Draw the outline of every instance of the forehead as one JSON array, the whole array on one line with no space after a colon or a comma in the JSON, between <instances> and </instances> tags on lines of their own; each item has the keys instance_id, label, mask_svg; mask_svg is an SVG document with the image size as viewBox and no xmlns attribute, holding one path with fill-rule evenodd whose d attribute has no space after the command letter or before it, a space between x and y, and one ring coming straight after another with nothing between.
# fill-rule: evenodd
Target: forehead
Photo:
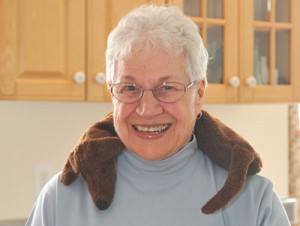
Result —
<instances>
[{"instance_id":1,"label":"forehead","mask_svg":"<svg viewBox=\"0 0 300 226\"><path fill-rule=\"evenodd\" d=\"M158 80L164 80L175 79L181 81L185 81L186 77L184 59L182 55L174 56L170 55L163 51L156 51L151 53L143 55L143 53L135 54L131 56L119 61L116 67L116 82L129 81L141 80L150 79L157 81Z\"/></svg>"}]
</instances>

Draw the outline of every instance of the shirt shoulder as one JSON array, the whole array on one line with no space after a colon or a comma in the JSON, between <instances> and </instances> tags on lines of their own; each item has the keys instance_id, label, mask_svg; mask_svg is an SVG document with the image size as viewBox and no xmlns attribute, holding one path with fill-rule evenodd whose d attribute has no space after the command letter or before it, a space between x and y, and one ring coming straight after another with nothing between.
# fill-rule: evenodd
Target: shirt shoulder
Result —
<instances>
[{"instance_id":1,"label":"shirt shoulder","mask_svg":"<svg viewBox=\"0 0 300 226\"><path fill-rule=\"evenodd\" d=\"M249 225L272 226L286 226L290 225L286 214L282 204L274 188L272 181L266 177L257 174L255 175L247 176L245 183L242 189L227 206L223 209L223 213L224 221L227 225L235 226L236 225L240 225L239 223L243 222L245 226ZM216 165L211 162L213 165L214 174L216 182L217 189L220 190L223 186L226 180L228 175L228 171Z\"/></svg>"}]
</instances>

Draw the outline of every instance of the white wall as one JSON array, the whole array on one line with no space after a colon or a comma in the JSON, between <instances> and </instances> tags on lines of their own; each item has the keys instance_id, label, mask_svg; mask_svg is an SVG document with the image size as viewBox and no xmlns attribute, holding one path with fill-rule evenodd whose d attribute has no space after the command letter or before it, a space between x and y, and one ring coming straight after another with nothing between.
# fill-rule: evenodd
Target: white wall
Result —
<instances>
[{"instance_id":1,"label":"white wall","mask_svg":"<svg viewBox=\"0 0 300 226\"><path fill-rule=\"evenodd\" d=\"M0 219L27 218L36 198L35 171L37 166L51 166L51 176L61 170L70 152L86 128L112 110L112 105L108 103L95 103L33 102L13 101L0 101L0 176L1 180L0 205ZM275 183L275 187L280 196L288 196L288 110L287 105L280 104L274 105L263 105L206 105L205 109L244 136L261 154L264 161L264 168L262 174L267 176Z\"/></svg>"}]
</instances>

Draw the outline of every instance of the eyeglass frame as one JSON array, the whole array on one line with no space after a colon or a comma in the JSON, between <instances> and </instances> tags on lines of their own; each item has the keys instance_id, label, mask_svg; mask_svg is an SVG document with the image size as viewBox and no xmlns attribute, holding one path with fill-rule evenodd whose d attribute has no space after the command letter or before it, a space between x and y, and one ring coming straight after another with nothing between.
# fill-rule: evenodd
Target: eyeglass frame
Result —
<instances>
[{"instance_id":1,"label":"eyeglass frame","mask_svg":"<svg viewBox=\"0 0 300 226\"><path fill-rule=\"evenodd\" d=\"M164 82L160 84L151 89L145 89L142 87L133 83L128 83L124 82L112 84L110 84L109 89L113 97L115 98L122 103L129 104L136 102L142 98L144 94L145 91L151 91L155 99L163 103L174 103L181 99L185 94L187 90L196 84L200 80L195 80L190 83L186 85L185 85L179 82ZM163 101L159 99L160 98L156 96L157 94L156 90L157 88L169 83L173 84L174 83L182 85L182 86L184 89L179 91L183 91L182 95L177 99L173 101ZM115 96L113 91L113 87L117 85L123 85L122 84L127 85L125 84L131 85L140 89L140 93L139 97L135 100L130 102L125 102L120 100Z\"/></svg>"}]
</instances>

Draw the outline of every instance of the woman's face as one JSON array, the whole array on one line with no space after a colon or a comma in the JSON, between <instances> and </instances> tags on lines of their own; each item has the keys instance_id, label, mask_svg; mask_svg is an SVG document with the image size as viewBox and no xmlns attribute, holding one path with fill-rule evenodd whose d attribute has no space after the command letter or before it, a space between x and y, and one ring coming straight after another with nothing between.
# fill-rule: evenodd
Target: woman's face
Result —
<instances>
[{"instance_id":1,"label":"woman's face","mask_svg":"<svg viewBox=\"0 0 300 226\"><path fill-rule=\"evenodd\" d=\"M200 81L187 90L183 97L174 103L164 103L157 100L153 95L151 91L145 91L143 97L139 100L133 103L128 104L122 103L113 98L114 114L114 122L115 128L119 136L127 148L141 157L148 160L160 160L168 158L176 153L190 141L197 115L201 112L204 89L204 81ZM182 56L171 57L164 52L157 51L147 56L137 57L133 57L120 62L118 64L114 81L116 83L124 82L129 83L133 83L145 89L151 89L164 82L178 82L186 85L190 83L186 75Z\"/></svg>"}]
</instances>

